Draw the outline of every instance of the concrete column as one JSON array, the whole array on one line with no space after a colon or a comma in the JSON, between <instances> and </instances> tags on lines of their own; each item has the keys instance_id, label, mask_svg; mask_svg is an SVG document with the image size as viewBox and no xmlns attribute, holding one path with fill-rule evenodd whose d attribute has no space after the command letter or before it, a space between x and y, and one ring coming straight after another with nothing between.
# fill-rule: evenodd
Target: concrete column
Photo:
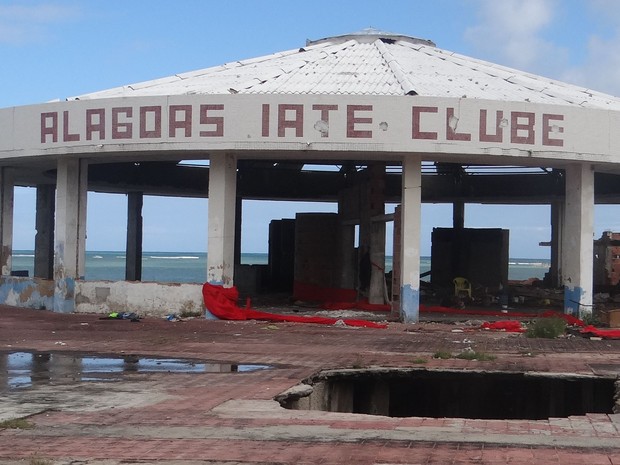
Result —
<instances>
[{"instance_id":1,"label":"concrete column","mask_svg":"<svg viewBox=\"0 0 620 465\"><path fill-rule=\"evenodd\" d=\"M75 307L75 279L83 279L85 271L86 215L88 165L85 160L75 159L60 159L57 167L56 212L54 259L54 278L55 282L54 311L59 312L72 312Z\"/></svg>"},{"instance_id":2,"label":"concrete column","mask_svg":"<svg viewBox=\"0 0 620 465\"><path fill-rule=\"evenodd\" d=\"M416 155L410 155L403 160L402 173L402 205L401 228L401 293L400 320L406 323L419 322L420 237L421 201L421 158Z\"/></svg>"},{"instance_id":3,"label":"concrete column","mask_svg":"<svg viewBox=\"0 0 620 465\"><path fill-rule=\"evenodd\" d=\"M465 210L465 206L464 202L460 201L455 201L453 204L453 229L463 229L464 227Z\"/></svg>"},{"instance_id":4,"label":"concrete column","mask_svg":"<svg viewBox=\"0 0 620 465\"><path fill-rule=\"evenodd\" d=\"M1 274L4 276L10 275L12 268L12 250L13 228L14 183L12 174L9 167L0 168L0 260Z\"/></svg>"},{"instance_id":5,"label":"concrete column","mask_svg":"<svg viewBox=\"0 0 620 465\"><path fill-rule=\"evenodd\" d=\"M369 166L370 175L370 179L368 195L369 199L369 207L371 219L370 232L370 249L371 275L368 299L370 304L381 304L385 303L385 240L386 228L384 219L378 219L373 217L382 217L385 213L385 163L374 163Z\"/></svg>"},{"instance_id":6,"label":"concrete column","mask_svg":"<svg viewBox=\"0 0 620 465\"><path fill-rule=\"evenodd\" d=\"M592 313L593 269L594 173L592 167L586 163L570 165L565 169L566 179L566 196L564 218L564 228L562 252L562 275L564 287L564 313L582 316Z\"/></svg>"},{"instance_id":7,"label":"concrete column","mask_svg":"<svg viewBox=\"0 0 620 465\"><path fill-rule=\"evenodd\" d=\"M140 281L142 278L142 256L143 234L143 219L142 215L143 201L143 192L129 192L127 197L128 205L127 216L126 259L125 279L128 281Z\"/></svg>"},{"instance_id":8,"label":"concrete column","mask_svg":"<svg viewBox=\"0 0 620 465\"><path fill-rule=\"evenodd\" d=\"M356 269L356 256L354 244L355 242L355 226L347 222L348 212L353 206L348 204L348 197L341 191L338 201L338 219L340 225L338 231L339 238L338 255L338 267L340 271L339 277L340 279L338 286L343 289L355 289Z\"/></svg>"},{"instance_id":9,"label":"concrete column","mask_svg":"<svg viewBox=\"0 0 620 465\"><path fill-rule=\"evenodd\" d=\"M207 281L212 284L217 284L229 287L233 285L235 236L236 184L236 160L234 155L228 154L215 154L210 157L209 180L208 229Z\"/></svg>"},{"instance_id":10,"label":"concrete column","mask_svg":"<svg viewBox=\"0 0 620 465\"><path fill-rule=\"evenodd\" d=\"M241 254L242 222L242 207L243 209L242 199L241 195L237 195L236 198L235 223L235 230L234 253L234 263L235 267L240 266L241 264Z\"/></svg>"},{"instance_id":11,"label":"concrete column","mask_svg":"<svg viewBox=\"0 0 620 465\"><path fill-rule=\"evenodd\" d=\"M54 235L55 197L55 185L37 185L36 200L36 215L35 226L36 230L35 243L34 276L45 279L53 279Z\"/></svg>"},{"instance_id":12,"label":"concrete column","mask_svg":"<svg viewBox=\"0 0 620 465\"><path fill-rule=\"evenodd\" d=\"M564 203L564 202L555 201L551 203L551 226L550 259L550 283L553 288L559 287L562 282L562 265L561 261L563 240Z\"/></svg>"}]
</instances>

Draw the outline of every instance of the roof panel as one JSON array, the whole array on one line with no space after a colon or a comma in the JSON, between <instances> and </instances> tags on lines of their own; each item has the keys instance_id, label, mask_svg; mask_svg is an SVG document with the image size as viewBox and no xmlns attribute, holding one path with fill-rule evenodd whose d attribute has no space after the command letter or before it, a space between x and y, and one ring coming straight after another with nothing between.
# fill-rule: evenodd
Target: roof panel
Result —
<instances>
[{"instance_id":1,"label":"roof panel","mask_svg":"<svg viewBox=\"0 0 620 465\"><path fill-rule=\"evenodd\" d=\"M432 42L373 30L311 42L305 47L138 83L74 97L79 100L133 96L247 93L252 94L337 94L364 95L405 95L409 93L425 96L490 99L508 101L522 101L612 109L620 109L619 98L455 53L437 48Z\"/></svg>"}]
</instances>

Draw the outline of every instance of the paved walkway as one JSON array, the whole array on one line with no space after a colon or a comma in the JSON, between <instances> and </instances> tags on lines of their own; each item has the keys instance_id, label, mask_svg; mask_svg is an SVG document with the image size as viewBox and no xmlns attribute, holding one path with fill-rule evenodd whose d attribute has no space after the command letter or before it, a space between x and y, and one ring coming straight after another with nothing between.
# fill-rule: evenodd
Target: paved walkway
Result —
<instances>
[{"instance_id":1,"label":"paved walkway","mask_svg":"<svg viewBox=\"0 0 620 465\"><path fill-rule=\"evenodd\" d=\"M529 339L521 335L478 330L475 326L425 322L417 325L390 323L388 329L356 329L338 326L213 321L200 319L178 322L147 318L135 323L127 320L102 320L96 315L60 315L49 312L0 307L0 349L6 353L35 350L41 353L84 355L105 354L112 356L135 354L145 357L187 358L212 362L207 373L115 373L106 381L82 381L81 365L66 364L42 378L35 373L25 374L31 381L3 379L3 396L0 405L0 420L26 416L33 429L0 429L0 463L94 464L141 463L174 464L574 464L620 464L620 414L597 414L540 420L487 420L419 418L394 418L356 414L283 409L273 398L323 369L382 366L406 368L544 372L562 374L618 376L620 372L620 341L593 340L576 337L553 340ZM497 357L490 362L432 358L438 350L457 354L467 347ZM228 364L267 364L274 368L231 373ZM6 355L2 358L5 373L10 362Z\"/></svg>"}]
</instances>

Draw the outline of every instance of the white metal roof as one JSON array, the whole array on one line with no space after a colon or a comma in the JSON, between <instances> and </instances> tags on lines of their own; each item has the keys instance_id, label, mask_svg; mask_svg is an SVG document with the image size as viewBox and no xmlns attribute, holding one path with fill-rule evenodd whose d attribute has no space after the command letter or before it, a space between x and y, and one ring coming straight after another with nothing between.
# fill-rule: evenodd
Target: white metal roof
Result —
<instances>
[{"instance_id":1,"label":"white metal roof","mask_svg":"<svg viewBox=\"0 0 620 465\"><path fill-rule=\"evenodd\" d=\"M620 110L620 98L465 56L438 48L430 41L369 29L357 33L310 41L301 48L152 80L73 97L67 100L78 100L139 96L222 94L292 94L353 95L416 95L432 97L451 97L554 104Z\"/></svg>"}]
</instances>

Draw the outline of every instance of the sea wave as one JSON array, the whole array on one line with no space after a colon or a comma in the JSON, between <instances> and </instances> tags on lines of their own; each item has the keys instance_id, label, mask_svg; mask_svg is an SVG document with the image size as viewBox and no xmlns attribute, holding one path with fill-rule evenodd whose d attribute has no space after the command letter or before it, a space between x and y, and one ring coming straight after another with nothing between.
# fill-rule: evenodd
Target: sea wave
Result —
<instances>
[{"instance_id":1,"label":"sea wave","mask_svg":"<svg viewBox=\"0 0 620 465\"><path fill-rule=\"evenodd\" d=\"M13 257L20 257L33 258L36 256L33 254L14 254Z\"/></svg>"},{"instance_id":2,"label":"sea wave","mask_svg":"<svg viewBox=\"0 0 620 465\"><path fill-rule=\"evenodd\" d=\"M550 266L549 262L509 262L510 267L511 266L522 266L541 267L548 267Z\"/></svg>"},{"instance_id":3,"label":"sea wave","mask_svg":"<svg viewBox=\"0 0 620 465\"><path fill-rule=\"evenodd\" d=\"M101 259L104 257L100 255L95 255L90 258L97 259Z\"/></svg>"},{"instance_id":4,"label":"sea wave","mask_svg":"<svg viewBox=\"0 0 620 465\"><path fill-rule=\"evenodd\" d=\"M173 260L197 260L201 257L193 256L148 256L149 259L154 259Z\"/></svg>"}]
</instances>

